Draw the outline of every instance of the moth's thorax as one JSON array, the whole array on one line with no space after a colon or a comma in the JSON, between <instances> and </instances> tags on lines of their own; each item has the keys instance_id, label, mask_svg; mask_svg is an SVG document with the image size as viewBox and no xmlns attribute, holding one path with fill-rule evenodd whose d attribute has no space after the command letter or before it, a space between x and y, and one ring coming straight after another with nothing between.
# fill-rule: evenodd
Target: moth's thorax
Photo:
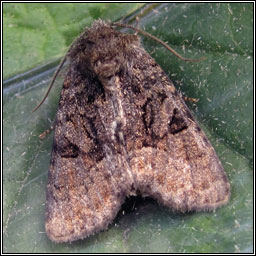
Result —
<instances>
[{"instance_id":1,"label":"moth's thorax","mask_svg":"<svg viewBox=\"0 0 256 256\"><path fill-rule=\"evenodd\" d=\"M125 34L113 29L109 24L100 20L94 23L91 28L87 29L77 40L74 45L69 54L73 63L75 63L80 66L82 66L82 69L86 69L90 72L93 72L97 76L104 81L111 79L111 77L125 70L126 63L134 48L140 44L139 37L135 35L129 34Z\"/></svg>"}]
</instances>

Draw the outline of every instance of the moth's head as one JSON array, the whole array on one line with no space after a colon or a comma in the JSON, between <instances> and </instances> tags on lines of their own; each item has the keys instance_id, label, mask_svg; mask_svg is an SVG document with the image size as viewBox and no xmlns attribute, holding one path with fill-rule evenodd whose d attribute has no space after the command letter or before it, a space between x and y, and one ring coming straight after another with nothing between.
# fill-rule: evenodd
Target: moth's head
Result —
<instances>
[{"instance_id":1,"label":"moth's head","mask_svg":"<svg viewBox=\"0 0 256 256\"><path fill-rule=\"evenodd\" d=\"M140 44L138 36L130 34L122 33L114 29L110 24L105 22L101 20L97 20L90 28L86 29L84 33L77 39L71 48L68 54L71 60L87 71L91 72L101 80L109 79L119 73L125 70L129 56L134 47Z\"/></svg>"}]
</instances>

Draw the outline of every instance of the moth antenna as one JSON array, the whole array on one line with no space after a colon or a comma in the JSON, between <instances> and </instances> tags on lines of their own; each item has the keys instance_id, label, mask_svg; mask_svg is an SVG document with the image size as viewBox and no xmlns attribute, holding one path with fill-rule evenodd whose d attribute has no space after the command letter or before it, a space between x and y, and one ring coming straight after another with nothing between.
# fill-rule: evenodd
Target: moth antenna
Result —
<instances>
[{"instance_id":1,"label":"moth antenna","mask_svg":"<svg viewBox=\"0 0 256 256\"><path fill-rule=\"evenodd\" d=\"M35 112L43 103L49 94L52 88L57 76L59 73L66 60L67 55L65 55L65 56L60 63L56 71L55 72L53 77L49 85L48 89L46 93L40 102L32 111L33 112Z\"/></svg>"},{"instance_id":2,"label":"moth antenna","mask_svg":"<svg viewBox=\"0 0 256 256\"><path fill-rule=\"evenodd\" d=\"M130 25L118 23L115 22L111 24L114 26L117 26L127 28L129 28L150 38L156 41L162 45L167 49L173 54L180 59L184 61L194 62L198 62L202 61L206 59L206 57L204 57L197 59L192 59L183 57L179 54L172 48L167 44L158 38L151 34L147 32L140 29L134 27Z\"/></svg>"}]
</instances>

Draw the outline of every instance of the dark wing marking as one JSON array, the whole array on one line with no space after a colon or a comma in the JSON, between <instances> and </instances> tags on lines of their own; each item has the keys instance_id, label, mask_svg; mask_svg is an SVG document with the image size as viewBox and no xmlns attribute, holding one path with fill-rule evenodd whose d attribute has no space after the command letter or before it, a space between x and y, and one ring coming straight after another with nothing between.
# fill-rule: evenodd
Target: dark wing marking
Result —
<instances>
[{"instance_id":1,"label":"dark wing marking","mask_svg":"<svg viewBox=\"0 0 256 256\"><path fill-rule=\"evenodd\" d=\"M132 73L144 76L141 80L140 89L146 97L142 105L141 124L136 127L135 132L142 134L144 135L137 138L136 146L132 147L129 152L130 165L134 175L138 188L143 194L147 194L155 198L165 205L182 212L194 210L211 210L228 202L230 195L230 186L225 172L213 148L204 133L200 128L192 116L189 110L171 82L161 69L150 56L144 57L146 70L142 64L134 64L137 70ZM143 49L138 50L137 56L146 54ZM137 98L139 103L139 95Z\"/></svg>"},{"instance_id":2,"label":"dark wing marking","mask_svg":"<svg viewBox=\"0 0 256 256\"><path fill-rule=\"evenodd\" d=\"M48 179L46 209L46 231L49 237L56 242L63 242L77 240L88 236L98 231L106 228L109 223L111 223L119 210L129 188L129 181L125 175L122 157L108 140L109 137L108 132L102 123L101 118L111 118L111 114L106 113L106 117L100 117L97 109L104 100L104 96L101 87L100 83L94 83L85 77L76 77L70 72L67 76L64 84L58 110L55 129L54 142ZM82 86L85 90L79 90Z\"/></svg>"}]
</instances>

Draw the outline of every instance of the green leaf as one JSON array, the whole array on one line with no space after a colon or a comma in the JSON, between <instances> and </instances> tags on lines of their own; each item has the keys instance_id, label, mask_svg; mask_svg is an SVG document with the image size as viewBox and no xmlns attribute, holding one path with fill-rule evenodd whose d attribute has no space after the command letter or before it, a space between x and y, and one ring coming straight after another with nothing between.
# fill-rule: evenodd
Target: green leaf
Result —
<instances>
[{"instance_id":1,"label":"green leaf","mask_svg":"<svg viewBox=\"0 0 256 256\"><path fill-rule=\"evenodd\" d=\"M40 101L54 69L51 65L40 67L32 72L8 81L4 90L3 133L3 189L4 216L3 220L4 230L3 244L5 253L46 253L125 252L216 253L253 252L253 173L252 169L253 153L253 3L216 4L214 3L200 4L179 3L181 4L162 4L150 6L140 17L140 27L166 41L178 52L187 57L194 58L207 57L206 61L195 63L188 63L180 61L160 45L147 38L142 38L142 43L166 72L180 90L187 96L199 99L197 104L188 104L203 129L207 134L221 160L231 183L231 198L229 204L212 212L194 212L183 214L174 213L151 199L132 198L128 200L114 221L107 230L85 239L71 243L57 244L51 242L47 237L44 230L45 192L53 134L48 134L44 140L39 140L37 136L52 126L57 107L62 83L61 75L47 100L36 113L31 113L31 109ZM65 24L73 17L83 17L81 4L65 4L66 9L60 4L54 4L50 17L55 17L59 24ZM40 26L54 26L53 18L44 17L45 13L35 8L34 17L27 16L18 23L29 25L40 31ZM73 40L73 35L81 31L78 24L85 24L77 18L78 21L63 28L60 38L66 38L59 49L64 48ZM90 8L91 20L102 15L103 4L98 8ZM26 40L24 45L31 49L31 56L36 56L36 46ZM26 13L30 4L25 4L16 9L16 13ZM54 52L50 42L41 53ZM54 57L63 55L63 50L56 50ZM54 35L46 35L55 43ZM8 9L4 3L5 16ZM39 22L37 18L44 20L45 24ZM25 30L19 35L27 35ZM34 4L47 6L52 4Z\"/></svg>"}]
</instances>

